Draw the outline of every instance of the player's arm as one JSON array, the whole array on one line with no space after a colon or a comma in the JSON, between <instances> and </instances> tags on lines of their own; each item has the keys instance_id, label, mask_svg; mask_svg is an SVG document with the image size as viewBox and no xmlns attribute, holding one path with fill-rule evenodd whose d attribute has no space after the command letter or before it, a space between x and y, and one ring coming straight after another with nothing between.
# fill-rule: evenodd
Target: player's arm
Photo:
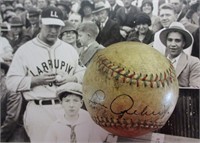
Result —
<instances>
[{"instance_id":1,"label":"player's arm","mask_svg":"<svg viewBox=\"0 0 200 143\"><path fill-rule=\"evenodd\" d=\"M73 53L72 52L75 61L75 65L73 66L75 66L75 70L73 74L74 78L76 78L76 79L78 83L82 83L84 74L86 69L86 68L82 63L81 61L80 63L79 56L76 51Z\"/></svg>"},{"instance_id":2,"label":"player's arm","mask_svg":"<svg viewBox=\"0 0 200 143\"><path fill-rule=\"evenodd\" d=\"M20 91L25 91L30 90L31 78L30 76L27 76L28 71L25 65L25 59L24 61L22 54L23 56L22 51L17 51L14 56L12 62L10 66L7 74L6 81L7 88L11 91L15 92ZM20 50L19 48L18 50Z\"/></svg>"}]
</instances>

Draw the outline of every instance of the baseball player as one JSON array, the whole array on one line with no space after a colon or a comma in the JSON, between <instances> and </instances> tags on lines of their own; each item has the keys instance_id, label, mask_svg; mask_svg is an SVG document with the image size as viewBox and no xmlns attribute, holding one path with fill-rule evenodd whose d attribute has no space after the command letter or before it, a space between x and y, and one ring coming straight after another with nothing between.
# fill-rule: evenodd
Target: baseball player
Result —
<instances>
[{"instance_id":1,"label":"baseball player","mask_svg":"<svg viewBox=\"0 0 200 143\"><path fill-rule=\"evenodd\" d=\"M63 17L61 10L55 7L50 6L44 9L41 14L41 30L37 37L21 46L15 54L11 65L7 75L7 79L6 83L9 90L22 92L24 97L28 102L24 116L24 123L26 131L30 138L31 142L42 142L46 133L48 126L60 116L63 111L61 105L59 101L56 97L56 91L57 87L64 84L68 82L76 82L81 83L85 71L85 67L79 66L78 61L79 57L75 49L70 45L58 39L58 36L60 32L61 26L64 26Z\"/></svg>"}]
</instances>

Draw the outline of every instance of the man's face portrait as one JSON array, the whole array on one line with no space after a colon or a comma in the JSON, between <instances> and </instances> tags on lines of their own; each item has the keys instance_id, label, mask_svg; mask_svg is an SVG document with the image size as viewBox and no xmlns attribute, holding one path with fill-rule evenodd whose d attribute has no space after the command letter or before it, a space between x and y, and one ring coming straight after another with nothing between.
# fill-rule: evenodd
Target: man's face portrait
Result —
<instances>
[{"instance_id":1,"label":"man's face portrait","mask_svg":"<svg viewBox=\"0 0 200 143\"><path fill-rule=\"evenodd\" d=\"M43 25L42 23L41 28L41 38L44 42L50 44L48 45L53 45L56 41L59 34L60 34L61 26L57 25Z\"/></svg>"},{"instance_id":2,"label":"man's face portrait","mask_svg":"<svg viewBox=\"0 0 200 143\"><path fill-rule=\"evenodd\" d=\"M161 23L164 28L168 28L172 22L176 21L176 15L173 10L169 9L161 9L159 14L160 20Z\"/></svg>"},{"instance_id":3,"label":"man's face portrait","mask_svg":"<svg viewBox=\"0 0 200 143\"><path fill-rule=\"evenodd\" d=\"M166 41L167 39L166 43L168 50L169 48L169 53L172 58L174 58L178 56L183 50L183 48L185 45L184 39L181 33L177 32L170 32L168 35Z\"/></svg>"}]
</instances>

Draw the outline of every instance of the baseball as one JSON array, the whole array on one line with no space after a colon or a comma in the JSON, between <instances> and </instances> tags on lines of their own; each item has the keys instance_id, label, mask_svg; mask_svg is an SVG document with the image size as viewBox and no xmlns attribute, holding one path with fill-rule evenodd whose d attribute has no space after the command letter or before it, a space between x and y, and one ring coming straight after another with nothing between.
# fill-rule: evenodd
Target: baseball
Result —
<instances>
[{"instance_id":1,"label":"baseball","mask_svg":"<svg viewBox=\"0 0 200 143\"><path fill-rule=\"evenodd\" d=\"M62 78L62 76L60 75L56 75L56 81L60 81Z\"/></svg>"},{"instance_id":2,"label":"baseball","mask_svg":"<svg viewBox=\"0 0 200 143\"><path fill-rule=\"evenodd\" d=\"M92 118L99 126L116 135L130 138L142 135L162 128L169 118L175 107L178 97L178 82L176 77L174 68L167 58L166 58L153 48L145 44L137 42L121 42L109 46L96 54L91 62L88 66L83 79L83 96L86 107Z\"/></svg>"}]
</instances>

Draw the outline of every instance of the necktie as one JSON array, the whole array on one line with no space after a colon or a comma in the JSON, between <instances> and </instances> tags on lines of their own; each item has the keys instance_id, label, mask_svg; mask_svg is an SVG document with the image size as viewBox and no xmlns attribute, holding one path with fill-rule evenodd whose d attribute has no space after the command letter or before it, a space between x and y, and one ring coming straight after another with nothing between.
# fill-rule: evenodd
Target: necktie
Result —
<instances>
[{"instance_id":1,"label":"necktie","mask_svg":"<svg viewBox=\"0 0 200 143\"><path fill-rule=\"evenodd\" d=\"M102 30L104 26L102 22L100 25L101 29Z\"/></svg>"},{"instance_id":2,"label":"necktie","mask_svg":"<svg viewBox=\"0 0 200 143\"><path fill-rule=\"evenodd\" d=\"M171 62L174 68L176 68L176 59L170 59Z\"/></svg>"},{"instance_id":3,"label":"necktie","mask_svg":"<svg viewBox=\"0 0 200 143\"><path fill-rule=\"evenodd\" d=\"M70 125L66 125L71 128L70 141L70 143L76 143L77 142L76 139L76 135L74 130L76 125L72 126Z\"/></svg>"},{"instance_id":4,"label":"necktie","mask_svg":"<svg viewBox=\"0 0 200 143\"><path fill-rule=\"evenodd\" d=\"M176 61L176 59L173 59L171 61L173 65Z\"/></svg>"}]
</instances>

